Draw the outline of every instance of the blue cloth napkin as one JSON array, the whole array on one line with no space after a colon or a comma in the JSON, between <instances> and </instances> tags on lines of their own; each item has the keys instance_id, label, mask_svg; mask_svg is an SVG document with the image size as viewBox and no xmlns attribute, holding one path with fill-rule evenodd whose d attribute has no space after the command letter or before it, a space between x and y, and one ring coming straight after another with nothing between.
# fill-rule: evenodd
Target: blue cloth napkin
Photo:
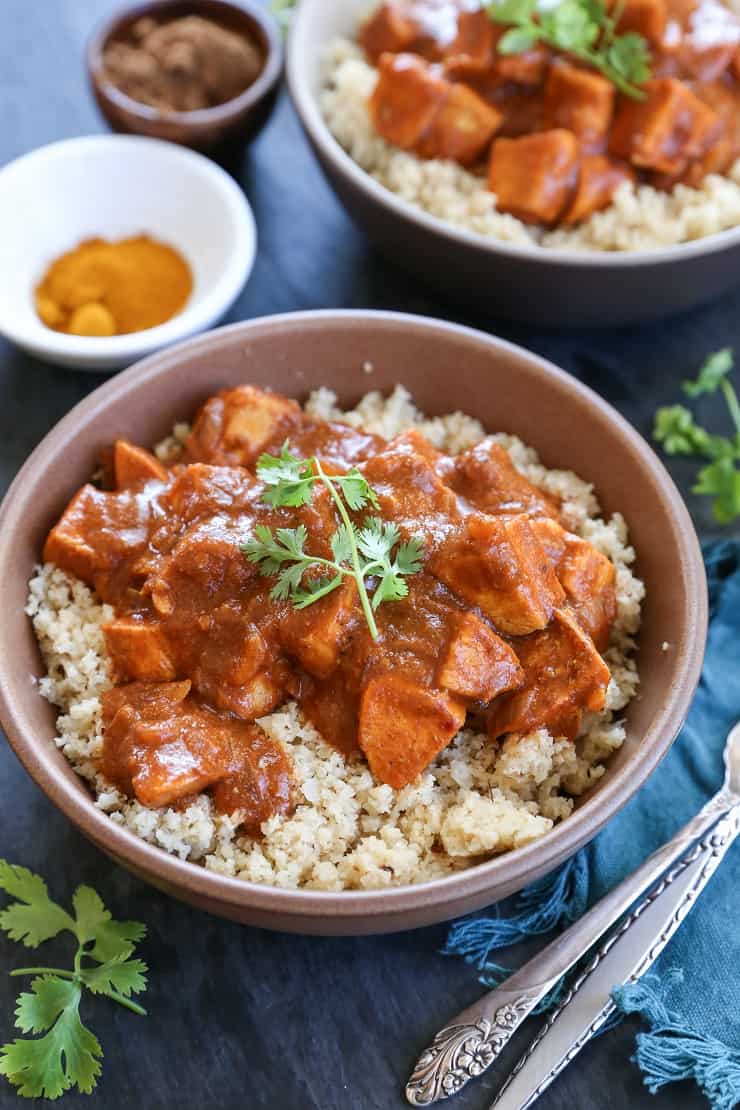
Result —
<instances>
[{"instance_id":1,"label":"blue cloth napkin","mask_svg":"<svg viewBox=\"0 0 740 1110\"><path fill-rule=\"evenodd\" d=\"M595 840L558 870L497 909L495 916L475 916L454 924L444 953L463 956L478 967L483 983L496 983L510 973L490 958L495 949L569 924L678 830L720 786L723 776L722 752L728 731L740 717L740 541L724 541L704 548L710 595L710 631L702 678L688 720L665 760L642 789ZM635 1059L651 1092L672 1081L694 1078L715 1110L731 1110L740 1103L740 845L734 846L648 978L613 993L621 1012L641 1015L646 1031L637 1034Z\"/></svg>"}]
</instances>

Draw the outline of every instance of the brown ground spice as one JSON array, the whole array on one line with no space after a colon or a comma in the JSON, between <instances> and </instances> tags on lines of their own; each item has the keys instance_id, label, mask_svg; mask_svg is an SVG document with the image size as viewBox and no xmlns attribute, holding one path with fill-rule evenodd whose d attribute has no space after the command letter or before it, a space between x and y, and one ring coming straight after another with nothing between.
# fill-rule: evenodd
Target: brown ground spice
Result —
<instances>
[{"instance_id":1,"label":"brown ground spice","mask_svg":"<svg viewBox=\"0 0 740 1110\"><path fill-rule=\"evenodd\" d=\"M126 40L113 41L105 48L104 61L107 79L121 91L133 99L162 111L189 111L214 107L236 97L257 79L263 65L262 53L253 41L208 19L193 15L172 20L161 24L150 18L143 18L134 23Z\"/></svg>"}]
</instances>

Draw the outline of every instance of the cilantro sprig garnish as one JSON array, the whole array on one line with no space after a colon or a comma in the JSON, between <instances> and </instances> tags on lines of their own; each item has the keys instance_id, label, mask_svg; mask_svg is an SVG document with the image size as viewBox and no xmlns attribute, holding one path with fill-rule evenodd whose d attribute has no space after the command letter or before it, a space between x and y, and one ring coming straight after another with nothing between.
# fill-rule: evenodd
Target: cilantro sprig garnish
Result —
<instances>
[{"instance_id":1,"label":"cilantro sprig garnish","mask_svg":"<svg viewBox=\"0 0 740 1110\"><path fill-rule=\"evenodd\" d=\"M342 522L329 540L333 558L319 557L307 551L308 533L303 523L294 528L276 528L274 533L265 525L256 525L254 536L240 548L247 559L258 566L263 577L277 577L269 596L275 600L290 600L297 609L305 609L338 588L345 578L354 579L372 639L377 639L378 631L374 613L382 602L403 599L409 593L405 577L417 573L422 566L423 544L415 537L403 543L397 526L374 516L367 517L361 527L355 524L348 513L379 507L377 496L362 474L354 467L346 474L327 474L316 456L303 460L291 454L287 442L278 457L264 454L258 460L257 475L266 486L262 499L272 507L299 507L309 503L315 483L322 483L331 495Z\"/></svg>"},{"instance_id":2,"label":"cilantro sprig garnish","mask_svg":"<svg viewBox=\"0 0 740 1110\"><path fill-rule=\"evenodd\" d=\"M740 515L740 405L736 391L729 379L734 363L732 349L725 348L709 356L696 379L682 383L684 392L691 399L720 391L724 397L734 428L734 434L726 436L711 433L697 424L691 411L684 405L664 406L657 411L653 434L668 454L704 457L711 462L699 470L692 492L713 497L712 507L715 518L720 524L727 524Z\"/></svg>"},{"instance_id":3,"label":"cilantro sprig garnish","mask_svg":"<svg viewBox=\"0 0 740 1110\"><path fill-rule=\"evenodd\" d=\"M624 94L635 99L644 99L645 93L640 87L650 76L650 51L646 39L637 32L616 33L625 1L617 2L609 12L603 0L561 0L557 5L540 10L537 0L495 0L485 9L495 22L512 25L497 43L498 52L507 55L523 53L540 42L573 55L604 75Z\"/></svg>"},{"instance_id":4,"label":"cilantro sprig garnish","mask_svg":"<svg viewBox=\"0 0 740 1110\"><path fill-rule=\"evenodd\" d=\"M26 967L11 970L10 976L33 976L29 991L18 995L14 1025L24 1034L31 1034L0 1047L0 1075L6 1076L21 1096L55 1099L74 1086L84 1093L91 1093L101 1072L102 1047L92 1032L80 1021L79 1009L84 990L105 996L142 1016L147 1012L130 997L146 989L146 963L132 957L136 945L146 933L145 926L135 921L114 921L95 890L80 885L73 896L73 916L49 897L45 880L25 868L0 860L0 888L16 900L0 913L0 928L12 939L31 949L67 930L76 938L77 946L72 968Z\"/></svg>"}]
</instances>

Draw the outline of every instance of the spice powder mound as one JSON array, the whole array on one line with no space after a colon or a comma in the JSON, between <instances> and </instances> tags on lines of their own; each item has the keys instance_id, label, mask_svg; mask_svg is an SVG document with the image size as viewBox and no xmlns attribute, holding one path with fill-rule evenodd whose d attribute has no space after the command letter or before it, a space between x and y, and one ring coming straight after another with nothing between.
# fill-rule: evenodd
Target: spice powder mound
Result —
<instances>
[{"instance_id":1,"label":"spice powder mound","mask_svg":"<svg viewBox=\"0 0 740 1110\"><path fill-rule=\"evenodd\" d=\"M52 329L74 335L103 337L142 331L165 323L183 309L193 290L193 276L189 265L177 249L142 235L114 242L96 238L85 241L53 262L35 291L35 304L40 319Z\"/></svg>"},{"instance_id":2,"label":"spice powder mound","mask_svg":"<svg viewBox=\"0 0 740 1110\"><path fill-rule=\"evenodd\" d=\"M132 99L163 112L184 112L215 107L236 97L256 80L263 67L263 55L258 45L244 34L237 33L203 17L191 15L161 23L147 17L137 20L131 27L126 38L111 41L104 50L105 73L109 82Z\"/></svg>"}]
</instances>

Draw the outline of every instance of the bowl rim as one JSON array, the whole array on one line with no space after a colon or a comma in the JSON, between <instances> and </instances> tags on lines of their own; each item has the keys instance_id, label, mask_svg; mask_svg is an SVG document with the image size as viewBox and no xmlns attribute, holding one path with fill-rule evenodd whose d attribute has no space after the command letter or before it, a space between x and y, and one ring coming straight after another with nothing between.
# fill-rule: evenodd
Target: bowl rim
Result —
<instances>
[{"instance_id":1,"label":"bowl rim","mask_svg":"<svg viewBox=\"0 0 740 1110\"><path fill-rule=\"evenodd\" d=\"M651 743L639 746L630 762L630 773L608 781L565 820L540 839L470 868L421 883L373 890L332 892L273 887L211 872L198 864L184 861L144 841L96 808L90 795L73 780L59 775L56 765L59 750L25 730L4 662L0 657L0 718L16 755L46 796L94 843L144 877L220 906L241 906L312 921L328 915L340 919L394 917L433 903L438 907L504 884L523 886L536 865L538 875L551 869L591 838L625 805L667 753L686 717L700 676L707 630L707 588L700 547L688 510L663 464L633 426L595 392L547 360L512 343L465 326L411 314L376 310L316 310L263 317L222 327L151 356L99 386L57 423L30 455L12 483L0 508L0 567L13 556L12 538L37 485L43 481L49 453L62 448L83 417L91 422L99 411L124 404L129 393L177 366L183 357L207 352L224 339L275 335L286 327L300 327L309 334L330 324L351 328L357 320L371 324L401 326L430 340L442 335L483 346L494 356L500 350L529 361L613 421L628 445L655 474L683 539L682 552L688 583L690 632L669 691L650 729Z\"/></svg>"},{"instance_id":2,"label":"bowl rim","mask_svg":"<svg viewBox=\"0 0 740 1110\"><path fill-rule=\"evenodd\" d=\"M142 0L114 12L97 23L88 39L85 55L89 78L98 92L113 104L139 119L142 124L159 123L170 123L196 130L210 128L217 124L227 124L258 103L271 92L280 78L284 62L284 49L282 33L277 22L267 9L249 0L243 0L238 4L224 0L148 0ZM117 88L105 75L103 56L105 46L121 25L137 15L142 17L187 1L193 7L228 10L243 18L251 19L260 29L264 51L264 63L255 81L235 97L213 107L188 111L163 111L139 102Z\"/></svg>"},{"instance_id":3,"label":"bowl rim","mask_svg":"<svg viewBox=\"0 0 740 1110\"><path fill-rule=\"evenodd\" d=\"M305 48L306 32L312 20L312 7L335 0L301 0L294 15L286 50L286 80L295 109L310 140L328 162L368 198L393 212L397 216L417 226L421 232L433 233L451 243L520 260L534 260L552 266L568 265L583 268L621 268L644 264L669 264L722 251L740 242L740 225L689 241L663 247L618 251L593 251L559 247L544 248L536 244L512 243L460 228L417 207L379 183L346 152L330 131L311 89L308 74L309 57Z\"/></svg>"},{"instance_id":4,"label":"bowl rim","mask_svg":"<svg viewBox=\"0 0 740 1110\"><path fill-rule=\"evenodd\" d=\"M109 337L74 336L52 330L34 317L34 327L20 328L0 314L0 333L10 341L22 347L29 346L50 356L61 356L70 361L100 360L112 363L120 360L139 358L156 348L173 343L207 326L230 306L242 290L252 270L257 254L257 227L252 209L243 191L227 172L204 155L185 147L152 137L138 135L96 134L59 140L36 149L13 160L0 169L0 186L21 167L71 158L84 158L101 149L120 150L120 158L127 159L139 151L156 150L172 161L174 171L186 164L197 172L213 192L219 195L222 210L231 218L233 229L228 258L221 273L196 303L188 303L171 319L150 329ZM68 250L77 244L71 241Z\"/></svg>"}]
</instances>

